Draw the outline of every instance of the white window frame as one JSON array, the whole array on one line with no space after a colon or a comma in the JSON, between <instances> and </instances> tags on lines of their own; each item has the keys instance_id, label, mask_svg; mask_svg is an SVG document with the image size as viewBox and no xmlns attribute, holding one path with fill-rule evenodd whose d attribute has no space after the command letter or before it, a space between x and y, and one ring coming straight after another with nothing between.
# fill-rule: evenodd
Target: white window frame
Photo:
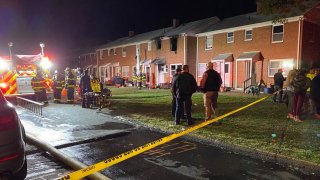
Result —
<instances>
[{"instance_id":1,"label":"white window frame","mask_svg":"<svg viewBox=\"0 0 320 180\"><path fill-rule=\"evenodd\" d=\"M160 71L164 73L168 73L168 65L167 64L165 65L160 65Z\"/></svg>"},{"instance_id":2,"label":"white window frame","mask_svg":"<svg viewBox=\"0 0 320 180\"><path fill-rule=\"evenodd\" d=\"M101 50L99 51L100 53L100 59L103 59L103 51L105 50Z\"/></svg>"},{"instance_id":3,"label":"white window frame","mask_svg":"<svg viewBox=\"0 0 320 180\"><path fill-rule=\"evenodd\" d=\"M108 49L108 56L110 56L110 51L112 50Z\"/></svg>"},{"instance_id":4,"label":"white window frame","mask_svg":"<svg viewBox=\"0 0 320 180\"><path fill-rule=\"evenodd\" d=\"M268 77L274 77L274 74L279 70L277 69L283 68L289 71L289 70L293 69L294 65L294 59L273 59L269 61L268 66ZM277 67L273 67L272 69L274 70L271 74L271 64L273 62L280 62L280 66ZM284 77L287 77L287 74L285 74L289 72L286 71L285 70Z\"/></svg>"},{"instance_id":5,"label":"white window frame","mask_svg":"<svg viewBox=\"0 0 320 180\"><path fill-rule=\"evenodd\" d=\"M252 29L246 29L245 32L245 41L251 41L253 38L253 33ZM251 36L246 33L249 32L250 32L251 30ZM249 35L250 38L248 38Z\"/></svg>"},{"instance_id":6,"label":"white window frame","mask_svg":"<svg viewBox=\"0 0 320 180\"><path fill-rule=\"evenodd\" d=\"M227 43L234 43L234 32L227 32L227 36L226 34L227 38ZM229 34L232 34L232 36L229 36Z\"/></svg>"},{"instance_id":7,"label":"white window frame","mask_svg":"<svg viewBox=\"0 0 320 180\"><path fill-rule=\"evenodd\" d=\"M122 66L122 77L129 77L129 66Z\"/></svg>"},{"instance_id":8,"label":"white window frame","mask_svg":"<svg viewBox=\"0 0 320 180\"><path fill-rule=\"evenodd\" d=\"M150 51L152 50L152 42L148 42L147 46L147 50Z\"/></svg>"},{"instance_id":9,"label":"white window frame","mask_svg":"<svg viewBox=\"0 0 320 180\"><path fill-rule=\"evenodd\" d=\"M197 72L198 70L198 77L202 77L205 71L206 71L206 67L207 63L198 63Z\"/></svg>"},{"instance_id":10,"label":"white window frame","mask_svg":"<svg viewBox=\"0 0 320 180\"><path fill-rule=\"evenodd\" d=\"M170 77L173 77L174 73L175 75L176 69L179 67L177 66L181 66L181 70L182 68L182 64L180 63L178 64L170 64ZM174 65L175 69L172 68ZM174 71L174 72L173 73L173 71Z\"/></svg>"},{"instance_id":11,"label":"white window frame","mask_svg":"<svg viewBox=\"0 0 320 180\"><path fill-rule=\"evenodd\" d=\"M282 43L284 39L284 25L282 24L278 25L273 25L272 28L272 43ZM282 26L282 32L280 33L274 33L274 28L279 26ZM274 38L275 35L279 35L282 34L282 40L278 41L275 41Z\"/></svg>"},{"instance_id":12,"label":"white window frame","mask_svg":"<svg viewBox=\"0 0 320 180\"><path fill-rule=\"evenodd\" d=\"M211 36L206 36L205 45L205 50L211 50L213 47L213 35L209 35Z\"/></svg>"},{"instance_id":13,"label":"white window frame","mask_svg":"<svg viewBox=\"0 0 320 180\"><path fill-rule=\"evenodd\" d=\"M122 47L122 57L126 57L126 47Z\"/></svg>"},{"instance_id":14,"label":"white window frame","mask_svg":"<svg viewBox=\"0 0 320 180\"><path fill-rule=\"evenodd\" d=\"M121 75L121 67L119 66L115 66L115 75L119 75L117 74Z\"/></svg>"},{"instance_id":15,"label":"white window frame","mask_svg":"<svg viewBox=\"0 0 320 180\"><path fill-rule=\"evenodd\" d=\"M116 48L113 48L113 55L117 55L116 52Z\"/></svg>"}]
</instances>

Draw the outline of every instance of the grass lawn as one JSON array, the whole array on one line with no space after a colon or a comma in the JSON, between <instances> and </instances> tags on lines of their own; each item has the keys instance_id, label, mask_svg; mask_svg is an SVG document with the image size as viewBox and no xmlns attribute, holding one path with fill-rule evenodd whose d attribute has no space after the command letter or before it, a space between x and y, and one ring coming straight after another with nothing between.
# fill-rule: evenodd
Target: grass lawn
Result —
<instances>
[{"instance_id":1,"label":"grass lawn","mask_svg":"<svg viewBox=\"0 0 320 180\"><path fill-rule=\"evenodd\" d=\"M273 103L270 98L258 104L226 118L222 120L223 125L212 124L192 133L195 136L207 139L217 140L231 144L257 149L274 153L279 153L294 158L320 164L320 121L313 119L307 119L302 123L297 123L290 120L286 119L286 109L285 104ZM175 132L180 131L187 126L185 122L178 126L173 126L173 119L171 116L171 95L170 90L160 90L156 89L152 90L139 90L135 88L111 88L113 103L111 107L112 115L118 115L125 116L153 127L169 132ZM227 92L219 94L218 103L220 115L231 111L248 104L258 99L256 96L252 97L246 95ZM195 93L192 98L193 103L192 110L192 117L196 119L196 124L203 122L204 116L204 111L202 93Z\"/></svg>"}]
</instances>

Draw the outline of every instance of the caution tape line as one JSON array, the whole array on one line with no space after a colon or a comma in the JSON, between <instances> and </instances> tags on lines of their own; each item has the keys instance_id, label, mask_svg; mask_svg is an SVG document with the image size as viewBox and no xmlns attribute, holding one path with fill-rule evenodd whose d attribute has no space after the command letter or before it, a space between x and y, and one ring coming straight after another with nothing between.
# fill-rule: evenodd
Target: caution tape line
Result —
<instances>
[{"instance_id":1,"label":"caution tape line","mask_svg":"<svg viewBox=\"0 0 320 180\"><path fill-rule=\"evenodd\" d=\"M258 103L270 97L272 95L261 98L247 105L230 112L215 118L189 128L183 131L176 133L170 135L159 139L155 141L148 143L144 145L118 155L97 163L88 167L71 173L58 179L59 180L68 180L79 179L87 176L104 169L128 159L158 146L173 140L177 138L190 133L194 131L210 124L218 121L224 118L234 114L245 109ZM276 91L274 94L277 93Z\"/></svg>"}]
</instances>

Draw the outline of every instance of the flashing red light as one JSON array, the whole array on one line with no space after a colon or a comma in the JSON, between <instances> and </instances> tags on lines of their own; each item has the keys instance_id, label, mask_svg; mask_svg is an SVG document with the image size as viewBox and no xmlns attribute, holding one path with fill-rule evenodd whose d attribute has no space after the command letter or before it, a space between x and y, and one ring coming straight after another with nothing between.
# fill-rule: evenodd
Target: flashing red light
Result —
<instances>
[{"instance_id":1,"label":"flashing red light","mask_svg":"<svg viewBox=\"0 0 320 180\"><path fill-rule=\"evenodd\" d=\"M5 89L8 87L8 84L4 82L3 82L1 83L0 84L0 88Z\"/></svg>"}]
</instances>

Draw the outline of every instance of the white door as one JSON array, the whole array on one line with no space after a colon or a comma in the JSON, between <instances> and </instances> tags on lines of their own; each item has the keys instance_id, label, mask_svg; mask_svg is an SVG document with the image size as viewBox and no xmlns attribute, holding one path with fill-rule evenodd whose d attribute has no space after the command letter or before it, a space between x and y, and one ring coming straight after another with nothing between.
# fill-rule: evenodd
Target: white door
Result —
<instances>
[{"instance_id":1,"label":"white door","mask_svg":"<svg viewBox=\"0 0 320 180\"><path fill-rule=\"evenodd\" d=\"M224 68L223 83L224 87L231 87L231 74L230 76L231 72L230 74L231 68L231 64L230 62L226 62L225 64L224 62Z\"/></svg>"},{"instance_id":2,"label":"white door","mask_svg":"<svg viewBox=\"0 0 320 180\"><path fill-rule=\"evenodd\" d=\"M167 72L167 65L158 65L159 69L159 74L158 81L159 85L161 83L165 83L165 76Z\"/></svg>"},{"instance_id":3,"label":"white door","mask_svg":"<svg viewBox=\"0 0 320 180\"><path fill-rule=\"evenodd\" d=\"M225 82L224 75L224 68L223 63L224 65L223 61L213 61L213 69L217 71L220 75L223 82L222 81L222 86L224 86L224 80Z\"/></svg>"}]
</instances>

